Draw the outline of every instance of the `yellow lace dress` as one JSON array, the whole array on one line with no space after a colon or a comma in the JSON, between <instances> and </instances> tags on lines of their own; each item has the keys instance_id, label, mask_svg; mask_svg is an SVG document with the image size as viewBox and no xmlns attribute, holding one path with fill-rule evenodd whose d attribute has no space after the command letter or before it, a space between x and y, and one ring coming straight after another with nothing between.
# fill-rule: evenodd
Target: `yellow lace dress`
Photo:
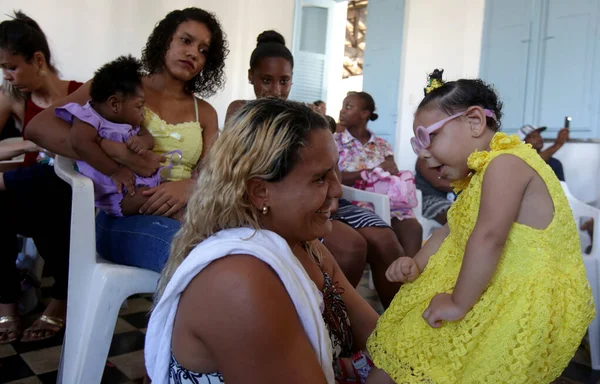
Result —
<instances>
[{"instance_id":1,"label":"yellow lace dress","mask_svg":"<svg viewBox=\"0 0 600 384\"><path fill-rule=\"evenodd\" d=\"M591 292L585 273L575 221L561 186L552 170L529 145L524 144L516 137L497 132L491 143L491 151L476 152L469 157L468 165L474 172L455 186L462 191L448 213L450 233L418 279L402 287L389 308L381 317L374 332L368 340L368 349L376 365L383 370L397 383L502 383L519 384L549 383L560 375L574 354L595 314ZM546 229L540 230L516 223L512 227L496 272L479 301L462 321L445 323L438 329L430 328L421 316L436 293L451 293L457 279L466 245L477 219L483 178L490 161L500 154L512 154L522 159L540 175L548 187L555 209L553 220Z\"/></svg>"},{"instance_id":2,"label":"yellow lace dress","mask_svg":"<svg viewBox=\"0 0 600 384\"><path fill-rule=\"evenodd\" d=\"M168 180L173 181L182 180L191 178L194 167L196 166L202 154L203 146L202 128L199 122L187 122L176 124L170 124L161 119L158 115L148 108L145 108L144 120L143 124L153 136L155 140L154 152L162 154L175 150L182 150L182 155L181 164L172 167Z\"/></svg>"}]
</instances>

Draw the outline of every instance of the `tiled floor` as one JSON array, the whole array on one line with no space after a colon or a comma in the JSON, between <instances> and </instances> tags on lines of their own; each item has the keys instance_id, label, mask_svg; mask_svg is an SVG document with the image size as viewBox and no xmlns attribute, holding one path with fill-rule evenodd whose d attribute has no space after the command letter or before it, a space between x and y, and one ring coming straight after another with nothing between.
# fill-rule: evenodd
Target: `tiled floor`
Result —
<instances>
[{"instance_id":1,"label":"tiled floor","mask_svg":"<svg viewBox=\"0 0 600 384\"><path fill-rule=\"evenodd\" d=\"M128 299L125 307L121 309L120 314L115 330L104 371L102 384L119 384L142 383L144 374L143 351L145 332L148 320L147 314L151 306L150 296L135 296ZM57 372L61 351L62 335L60 337L36 343L13 343L9 345L0 345L0 383L23 384L55 384L57 379ZM40 304L36 315L27 316L27 320L31 322L37 317L43 308ZM47 288L42 288L42 295L46 296L49 292ZM51 281L45 278L42 285L50 285Z\"/></svg>"},{"instance_id":2,"label":"tiled floor","mask_svg":"<svg viewBox=\"0 0 600 384\"><path fill-rule=\"evenodd\" d=\"M144 373L143 354L144 336L148 320L147 314L151 305L150 296L135 296L128 299L127 304L121 311L116 327L104 372L102 384L142 383ZM53 339L36 343L15 343L8 345L0 345L0 383L23 384L52 384L56 383L58 365L60 356L62 337L57 337ZM592 371L590 367L589 354L583 347L578 352L562 376L553 384L600 384L600 371ZM368 289L367 273L357 290L381 314L382 308L375 291ZM48 295L48 289L42 288L43 297ZM49 284L51 280L44 279L43 285ZM31 322L36 316L27 316ZM40 306L39 311L44 307Z\"/></svg>"}]
</instances>

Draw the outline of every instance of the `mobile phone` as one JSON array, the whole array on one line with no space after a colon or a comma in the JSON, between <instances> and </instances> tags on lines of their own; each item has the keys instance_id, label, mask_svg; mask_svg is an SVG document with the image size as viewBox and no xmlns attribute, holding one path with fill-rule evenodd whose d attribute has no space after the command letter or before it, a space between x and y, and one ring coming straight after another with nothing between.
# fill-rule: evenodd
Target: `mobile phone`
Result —
<instances>
[{"instance_id":1,"label":"mobile phone","mask_svg":"<svg viewBox=\"0 0 600 384\"><path fill-rule=\"evenodd\" d=\"M570 128L570 124L572 119L570 116L566 116L565 118L563 127L568 128Z\"/></svg>"}]
</instances>

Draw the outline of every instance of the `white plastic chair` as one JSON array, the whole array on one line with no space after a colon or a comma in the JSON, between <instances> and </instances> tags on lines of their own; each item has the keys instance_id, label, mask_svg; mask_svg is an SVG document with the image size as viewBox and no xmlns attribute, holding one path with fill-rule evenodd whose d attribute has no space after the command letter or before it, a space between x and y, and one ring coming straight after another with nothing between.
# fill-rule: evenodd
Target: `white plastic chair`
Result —
<instances>
[{"instance_id":1,"label":"white plastic chair","mask_svg":"<svg viewBox=\"0 0 600 384\"><path fill-rule=\"evenodd\" d=\"M580 218L591 218L594 220L593 243L591 254L582 254L586 270L586 274L591 287L594 299L594 303L597 311L600 310L600 274L599 270L600 266L600 231L597 229L600 224L600 210L584 203L573 196L570 191L566 183L560 182L569 202L578 226L580 223ZM590 325L588 330L592 367L595 371L600 369L600 321L598 313Z\"/></svg>"},{"instance_id":2,"label":"white plastic chair","mask_svg":"<svg viewBox=\"0 0 600 384\"><path fill-rule=\"evenodd\" d=\"M350 201L355 201L368 202L373 204L375 212L379 217L389 225L391 225L391 219L389 199L386 195L383 195L352 188L348 186L342 186L343 192L343 198ZM418 205L413 210L418 221L423 225L424 219L422 215L422 192L417 189L416 192Z\"/></svg>"},{"instance_id":3,"label":"white plastic chair","mask_svg":"<svg viewBox=\"0 0 600 384\"><path fill-rule=\"evenodd\" d=\"M134 294L155 292L159 274L148 270L115 264L101 258L96 252L94 190L92 181L74 170L73 159L56 156L55 171L59 177L72 186L72 204L67 324L57 382L67 384L91 384L100 383L120 308L125 299Z\"/></svg>"},{"instance_id":4,"label":"white plastic chair","mask_svg":"<svg viewBox=\"0 0 600 384\"><path fill-rule=\"evenodd\" d=\"M391 219L389 199L388 196L365 191L346 186L342 186L343 194L343 198L350 201L358 201L372 203L376 214L385 222L389 225L391 225Z\"/></svg>"},{"instance_id":5,"label":"white plastic chair","mask_svg":"<svg viewBox=\"0 0 600 384\"><path fill-rule=\"evenodd\" d=\"M350 201L355 201L368 202L373 204L375 212L381 219L389 225L391 225L391 219L389 199L388 196L365 191L349 187L350 186L342 186L343 192L343 198ZM414 211L417 220L423 225L422 208L422 194L420 190L416 190L418 204ZM374 290L374 286L372 277L372 273L369 273L369 288Z\"/></svg>"}]
</instances>

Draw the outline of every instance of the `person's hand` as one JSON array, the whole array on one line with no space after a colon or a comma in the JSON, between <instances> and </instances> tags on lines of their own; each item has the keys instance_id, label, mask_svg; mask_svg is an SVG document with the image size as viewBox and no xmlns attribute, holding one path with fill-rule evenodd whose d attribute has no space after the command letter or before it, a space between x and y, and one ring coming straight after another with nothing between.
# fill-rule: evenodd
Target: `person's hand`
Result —
<instances>
[{"instance_id":1,"label":"person's hand","mask_svg":"<svg viewBox=\"0 0 600 384\"><path fill-rule=\"evenodd\" d=\"M131 155L128 159L129 161L125 165L131 169L137 174L143 177L149 177L156 173L165 159L160 155L151 151L148 151L141 155Z\"/></svg>"},{"instance_id":2,"label":"person's hand","mask_svg":"<svg viewBox=\"0 0 600 384\"><path fill-rule=\"evenodd\" d=\"M123 193L123 186L131 196L135 194L135 175L132 170L124 166L120 166L118 171L117 171L110 176L111 179L115 184L119 193Z\"/></svg>"},{"instance_id":3,"label":"person's hand","mask_svg":"<svg viewBox=\"0 0 600 384\"><path fill-rule=\"evenodd\" d=\"M149 197L139 210L140 214L156 215L170 217L176 213L186 205L192 193L195 180L190 179L163 183L156 187L143 191L142 194Z\"/></svg>"},{"instance_id":4,"label":"person's hand","mask_svg":"<svg viewBox=\"0 0 600 384\"><path fill-rule=\"evenodd\" d=\"M439 293L432 299L428 307L423 313L423 317L428 324L433 328L437 328L441 326L443 321L457 321L462 319L466 315L466 311L461 308L453 302L451 294L445 293Z\"/></svg>"},{"instance_id":5,"label":"person's hand","mask_svg":"<svg viewBox=\"0 0 600 384\"><path fill-rule=\"evenodd\" d=\"M388 268L385 274L386 278L391 282L398 282L402 283L411 282L415 280L420 274L419 268L417 264L413 258L407 257L400 257L391 264Z\"/></svg>"},{"instance_id":6,"label":"person's hand","mask_svg":"<svg viewBox=\"0 0 600 384\"><path fill-rule=\"evenodd\" d=\"M126 142L128 149L139 155L143 155L145 153L150 149L144 141L140 136L135 135L135 136L130 137Z\"/></svg>"},{"instance_id":7,"label":"person's hand","mask_svg":"<svg viewBox=\"0 0 600 384\"><path fill-rule=\"evenodd\" d=\"M556 140L555 143L561 146L565 144L569 139L569 128L562 128L559 132Z\"/></svg>"},{"instance_id":8,"label":"person's hand","mask_svg":"<svg viewBox=\"0 0 600 384\"><path fill-rule=\"evenodd\" d=\"M589 235L592 239L593 237L594 225L594 220L595 219L591 218L581 225L580 230L588 232Z\"/></svg>"},{"instance_id":9,"label":"person's hand","mask_svg":"<svg viewBox=\"0 0 600 384\"><path fill-rule=\"evenodd\" d=\"M394 161L390 160L385 160L385 161L378 165L378 167L389 173L393 175L398 175L399 171Z\"/></svg>"}]
</instances>

